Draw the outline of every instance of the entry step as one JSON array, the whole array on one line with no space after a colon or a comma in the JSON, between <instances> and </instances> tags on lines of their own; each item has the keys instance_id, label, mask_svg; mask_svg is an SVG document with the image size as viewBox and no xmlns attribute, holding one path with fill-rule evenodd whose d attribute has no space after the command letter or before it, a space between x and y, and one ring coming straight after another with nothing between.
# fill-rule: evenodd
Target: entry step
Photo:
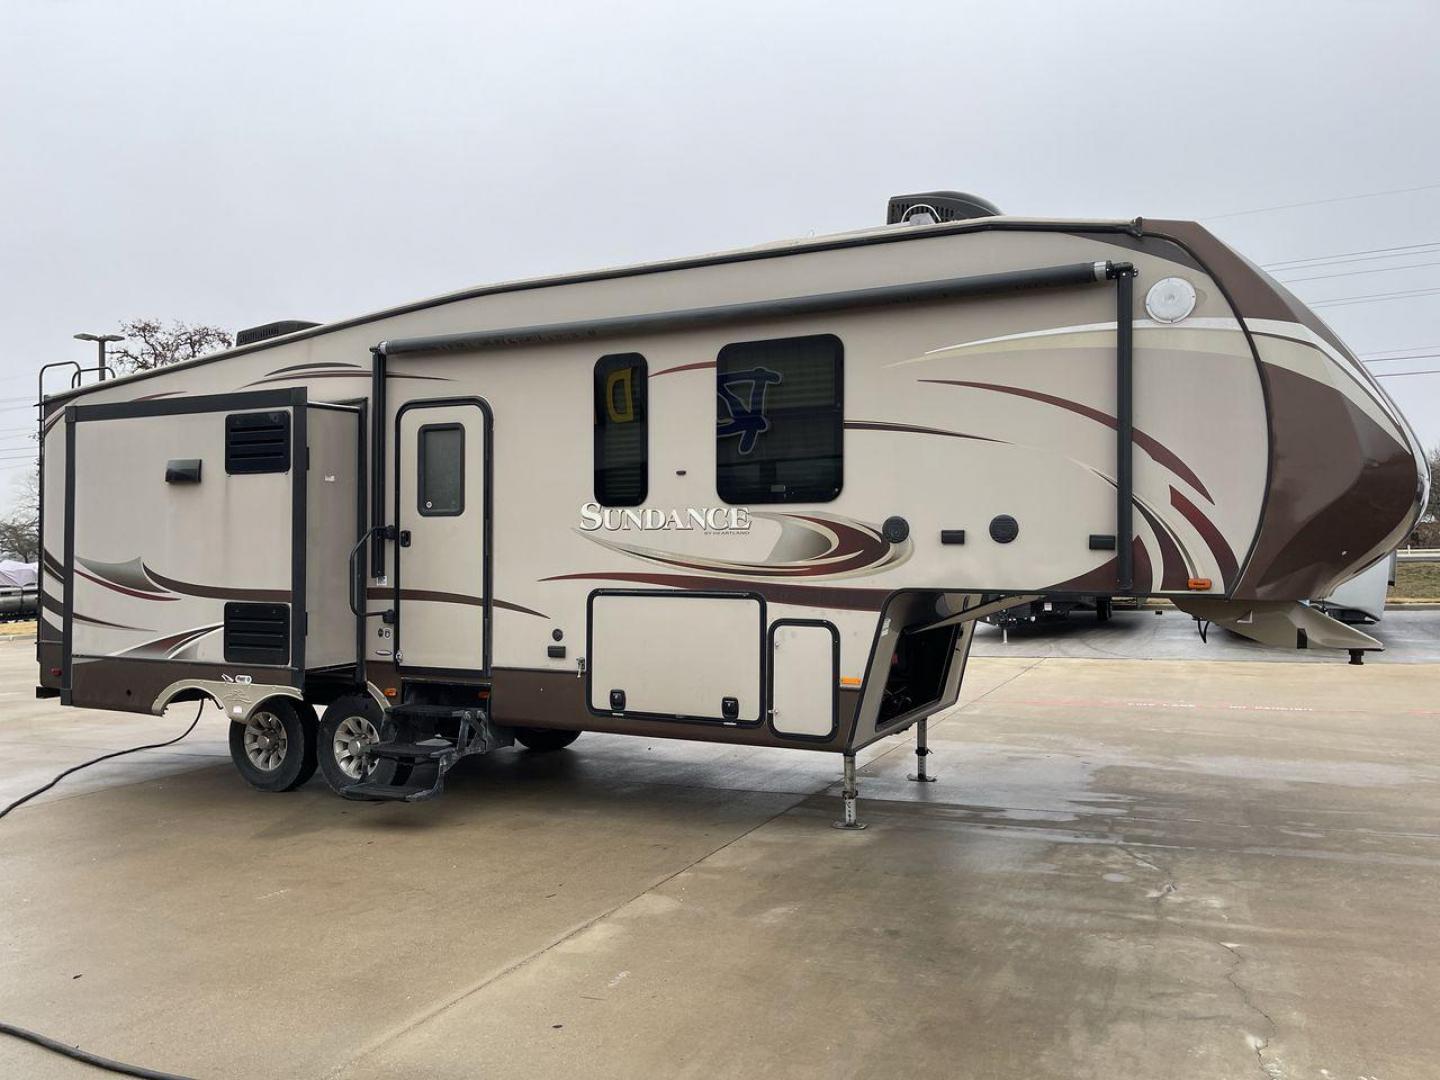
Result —
<instances>
[{"instance_id":1,"label":"entry step","mask_svg":"<svg viewBox=\"0 0 1440 1080\"><path fill-rule=\"evenodd\" d=\"M345 798L359 800L403 801L409 803L427 800L441 794L442 786L438 781L430 784L412 784L394 785L366 781L345 787L342 793Z\"/></svg>"},{"instance_id":2,"label":"entry step","mask_svg":"<svg viewBox=\"0 0 1440 1080\"><path fill-rule=\"evenodd\" d=\"M388 742L372 744L367 751L369 755L378 758L409 762L436 761L456 752L457 746L449 740L437 737L413 742Z\"/></svg>"},{"instance_id":3,"label":"entry step","mask_svg":"<svg viewBox=\"0 0 1440 1080\"><path fill-rule=\"evenodd\" d=\"M465 706L406 703L393 706L390 712L395 719L434 721L469 719L472 723L480 720L486 715L483 705Z\"/></svg>"}]
</instances>

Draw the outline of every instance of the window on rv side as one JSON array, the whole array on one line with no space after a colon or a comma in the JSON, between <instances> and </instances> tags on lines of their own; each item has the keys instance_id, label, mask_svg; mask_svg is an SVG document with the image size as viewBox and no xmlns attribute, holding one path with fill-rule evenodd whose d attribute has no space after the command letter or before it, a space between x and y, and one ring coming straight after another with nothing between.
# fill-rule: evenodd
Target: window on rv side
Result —
<instances>
[{"instance_id":1,"label":"window on rv side","mask_svg":"<svg viewBox=\"0 0 1440 1080\"><path fill-rule=\"evenodd\" d=\"M646 359L639 353L606 355L597 361L594 370L594 490L596 502L604 506L637 506L644 502L648 493L648 369Z\"/></svg>"},{"instance_id":2,"label":"window on rv side","mask_svg":"<svg viewBox=\"0 0 1440 1080\"><path fill-rule=\"evenodd\" d=\"M717 365L717 491L723 501L734 504L830 501L839 495L843 481L843 346L838 338L830 334L730 344L720 350Z\"/></svg>"},{"instance_id":3,"label":"window on rv side","mask_svg":"<svg viewBox=\"0 0 1440 1080\"><path fill-rule=\"evenodd\" d=\"M423 516L458 516L464 513L464 427L460 423L423 425L418 432L418 455L417 510Z\"/></svg>"}]
</instances>

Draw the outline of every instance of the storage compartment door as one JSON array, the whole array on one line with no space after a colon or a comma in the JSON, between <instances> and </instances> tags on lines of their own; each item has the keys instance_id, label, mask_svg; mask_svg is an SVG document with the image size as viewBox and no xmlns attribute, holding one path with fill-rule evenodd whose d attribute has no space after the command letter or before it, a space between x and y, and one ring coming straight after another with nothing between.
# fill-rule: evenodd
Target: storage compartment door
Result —
<instances>
[{"instance_id":1,"label":"storage compartment door","mask_svg":"<svg viewBox=\"0 0 1440 1080\"><path fill-rule=\"evenodd\" d=\"M801 739L829 739L834 733L837 721L837 690L839 674L839 636L834 626L825 622L781 620L775 623L771 631L771 726L779 736Z\"/></svg>"},{"instance_id":2,"label":"storage compartment door","mask_svg":"<svg viewBox=\"0 0 1440 1080\"><path fill-rule=\"evenodd\" d=\"M762 661L765 616L763 599L749 594L677 592L603 592L592 593L589 616L590 706L595 712L628 716L711 721L738 724L759 724L763 708Z\"/></svg>"}]
</instances>

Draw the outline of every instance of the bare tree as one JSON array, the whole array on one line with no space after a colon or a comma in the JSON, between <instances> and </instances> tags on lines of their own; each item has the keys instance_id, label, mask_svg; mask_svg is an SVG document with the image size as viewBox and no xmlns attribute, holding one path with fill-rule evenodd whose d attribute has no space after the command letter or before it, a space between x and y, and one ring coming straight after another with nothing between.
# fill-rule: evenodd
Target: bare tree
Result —
<instances>
[{"instance_id":1,"label":"bare tree","mask_svg":"<svg viewBox=\"0 0 1440 1080\"><path fill-rule=\"evenodd\" d=\"M1430 480L1429 498L1424 517L1433 522L1440 521L1440 444L1431 451L1429 458Z\"/></svg>"},{"instance_id":2,"label":"bare tree","mask_svg":"<svg viewBox=\"0 0 1440 1080\"><path fill-rule=\"evenodd\" d=\"M110 351L111 362L119 373L146 371L194 358L229 347L233 344L233 336L219 327L174 321L168 327L156 319L136 319L121 323L120 330L127 340Z\"/></svg>"},{"instance_id":3,"label":"bare tree","mask_svg":"<svg viewBox=\"0 0 1440 1080\"><path fill-rule=\"evenodd\" d=\"M198 324L193 325L175 321L167 326L156 319L136 319L121 323L120 330L126 340L109 353L111 364L119 374L151 370L230 347L233 343L233 336L222 328ZM0 556L33 563L39 556L39 490L37 473L29 472L22 483L8 511L0 515Z\"/></svg>"},{"instance_id":4,"label":"bare tree","mask_svg":"<svg viewBox=\"0 0 1440 1080\"><path fill-rule=\"evenodd\" d=\"M39 494L38 477L36 473L28 471L9 511L0 517L0 555L24 562L37 562L39 554Z\"/></svg>"},{"instance_id":5,"label":"bare tree","mask_svg":"<svg viewBox=\"0 0 1440 1080\"><path fill-rule=\"evenodd\" d=\"M1429 454L1430 482L1429 501L1409 540L1412 546L1427 548L1440 547L1440 445Z\"/></svg>"}]
</instances>

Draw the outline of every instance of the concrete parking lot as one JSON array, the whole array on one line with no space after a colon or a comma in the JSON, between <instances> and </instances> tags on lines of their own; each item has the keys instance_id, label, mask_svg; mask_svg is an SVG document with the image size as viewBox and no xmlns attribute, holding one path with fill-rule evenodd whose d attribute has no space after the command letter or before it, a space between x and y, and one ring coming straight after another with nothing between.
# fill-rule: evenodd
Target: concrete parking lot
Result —
<instances>
[{"instance_id":1,"label":"concrete parking lot","mask_svg":"<svg viewBox=\"0 0 1440 1080\"><path fill-rule=\"evenodd\" d=\"M1039 657L1091 659L1166 659L1203 661L1232 660L1331 665L1345 658L1328 649L1287 650L1264 646L1232 632L1211 626L1202 640L1194 618L1166 604L1137 610L1117 609L1110 620L1098 623L1093 612L1078 611L1059 621L1024 625L1004 633L989 624L978 627L972 652L977 656ZM1385 645L1384 651L1367 653L1365 663L1440 663L1440 605L1428 605L1389 611L1381 622L1358 627Z\"/></svg>"},{"instance_id":2,"label":"concrete parking lot","mask_svg":"<svg viewBox=\"0 0 1440 1080\"><path fill-rule=\"evenodd\" d=\"M862 833L836 832L838 759L826 755L584 735L570 751L542 757L507 751L461 763L441 801L417 806L344 803L316 781L290 796L248 790L227 763L224 720L212 710L186 742L82 772L0 823L0 1017L121 1059L200 1077L585 1077L1402 1078L1440 1075L1440 664L1397 647L1384 663L1059 657L989 649L973 661L961 705L930 727L938 784L909 784L913 744L895 739L862 756ZM0 803L93 754L183 731L189 708L156 719L69 711L32 698L31 642L0 641ZM0 1077L79 1077L88 1069L0 1038Z\"/></svg>"}]
</instances>

